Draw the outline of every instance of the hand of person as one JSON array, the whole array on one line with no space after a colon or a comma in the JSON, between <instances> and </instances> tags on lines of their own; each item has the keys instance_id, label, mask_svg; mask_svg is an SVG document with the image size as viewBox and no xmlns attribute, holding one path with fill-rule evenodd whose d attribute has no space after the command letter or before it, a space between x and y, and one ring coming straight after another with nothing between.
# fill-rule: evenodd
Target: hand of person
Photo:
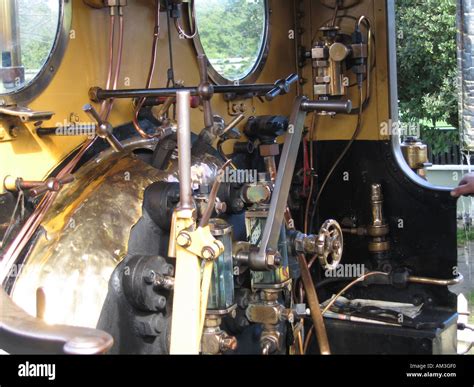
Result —
<instances>
[{"instance_id":1,"label":"hand of person","mask_svg":"<svg viewBox=\"0 0 474 387\"><path fill-rule=\"evenodd\" d=\"M472 194L474 194L474 173L469 173L464 176L459 184L460 185L451 192L451 196L458 198L461 196L468 196Z\"/></svg>"}]
</instances>

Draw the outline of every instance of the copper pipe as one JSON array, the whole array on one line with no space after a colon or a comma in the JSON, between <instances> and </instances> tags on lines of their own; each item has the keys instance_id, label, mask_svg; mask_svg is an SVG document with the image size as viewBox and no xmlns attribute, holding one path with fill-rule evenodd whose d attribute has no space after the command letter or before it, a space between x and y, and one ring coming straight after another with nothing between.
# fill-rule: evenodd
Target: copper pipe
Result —
<instances>
[{"instance_id":1,"label":"copper pipe","mask_svg":"<svg viewBox=\"0 0 474 387\"><path fill-rule=\"evenodd\" d=\"M366 92L365 101L364 103L370 99L371 94L371 90L372 58L373 45L372 40L373 33L372 28L372 24L369 18L365 16L361 16L357 22L357 28L360 30L362 23L365 21L367 25L368 43L367 68ZM361 110L364 105L360 105Z\"/></svg>"},{"instance_id":2,"label":"copper pipe","mask_svg":"<svg viewBox=\"0 0 474 387\"><path fill-rule=\"evenodd\" d=\"M178 18L175 18L174 22L179 35L180 35L187 39L194 39L198 32L196 23L195 10L194 0L191 0L190 8L191 10L191 20L190 24L191 30L194 26L194 31L193 31L189 34L186 33ZM181 11L181 15L183 14Z\"/></svg>"},{"instance_id":3,"label":"copper pipe","mask_svg":"<svg viewBox=\"0 0 474 387\"><path fill-rule=\"evenodd\" d=\"M411 283L430 285L443 286L452 286L457 285L463 282L464 278L462 274L460 274L455 278L447 280L431 278L414 276L409 276L408 278L408 282Z\"/></svg>"},{"instance_id":4,"label":"copper pipe","mask_svg":"<svg viewBox=\"0 0 474 387\"><path fill-rule=\"evenodd\" d=\"M341 290L338 294L334 296L331 300L325 307L323 310L322 314L324 315L334 304L341 295L354 286L358 283L363 281L367 278L373 276L380 275L385 276L389 276L389 274L384 272L369 272L353 281Z\"/></svg>"},{"instance_id":5,"label":"copper pipe","mask_svg":"<svg viewBox=\"0 0 474 387\"><path fill-rule=\"evenodd\" d=\"M200 222L199 227L206 227L208 224L214 210L218 192L221 184L221 179L217 178L214 182L211 191L210 196L209 194L208 204L203 214ZM219 177L231 163L231 160L228 160L220 169L217 174Z\"/></svg>"},{"instance_id":6,"label":"copper pipe","mask_svg":"<svg viewBox=\"0 0 474 387\"><path fill-rule=\"evenodd\" d=\"M150 89L156 65L156 58L159 38L160 30L160 1L156 0L156 5L155 3L156 10L155 19L155 23L152 48L151 57L151 61L148 75L145 88ZM133 123L135 129L139 134L142 138L146 138L150 139L156 137L147 134L144 129L140 126L138 118L141 109L146 99L142 97L137 103L136 107L134 111L132 123Z\"/></svg>"},{"instance_id":7,"label":"copper pipe","mask_svg":"<svg viewBox=\"0 0 474 387\"><path fill-rule=\"evenodd\" d=\"M6 276L21 252L24 248L43 220L46 213L54 202L58 192L47 192L44 196L34 211L27 220L15 238L10 244L3 255L0 257L1 267L0 273ZM97 137L85 142L74 158L58 173L57 179L61 179L72 172L80 160L87 151L95 142ZM114 52L115 18L112 14L110 20L109 53L109 69L107 83L108 87L110 87L112 72ZM124 26L123 15L120 15L120 31L119 54L118 61L115 73L114 84L114 88L116 88L120 71L123 46L123 34ZM105 118L106 120L112 108L112 104L110 102Z\"/></svg>"},{"instance_id":8,"label":"copper pipe","mask_svg":"<svg viewBox=\"0 0 474 387\"><path fill-rule=\"evenodd\" d=\"M310 273L304 255L298 253L298 260L301 272L301 277L306 291L306 295L310 309L313 322L315 328L321 355L329 355L331 354L326 330L322 313L321 312L319 301L315 287Z\"/></svg>"},{"instance_id":9,"label":"copper pipe","mask_svg":"<svg viewBox=\"0 0 474 387\"><path fill-rule=\"evenodd\" d=\"M388 276L388 273L380 272L369 272L353 281L348 285L341 290L338 294L334 296L326 306L321 313L322 317L330 309L341 295L354 286L358 283L363 281L367 278L371 276L380 275ZM314 325L309 332L307 337L305 341L304 352L306 353L311 339ZM311 311L312 309L310 305ZM319 306L318 309L319 311Z\"/></svg>"},{"instance_id":10,"label":"copper pipe","mask_svg":"<svg viewBox=\"0 0 474 387\"><path fill-rule=\"evenodd\" d=\"M0 276L5 276L8 274L11 267L17 259L21 252L24 248L41 223L46 213L53 203L59 192L47 192L44 196L34 211L24 224L15 238L10 244L1 258ZM85 143L83 145L76 155L57 175L57 179L61 179L72 172L72 171L89 148L93 145L97 138L96 136L94 139L89 140Z\"/></svg>"},{"instance_id":11,"label":"copper pipe","mask_svg":"<svg viewBox=\"0 0 474 387\"><path fill-rule=\"evenodd\" d=\"M112 13L110 16L109 24L109 59L108 72L106 86L108 88L110 88L111 84L113 71L114 53L115 28L115 17ZM101 105L100 112L101 117L103 117L109 102L108 100L104 100Z\"/></svg>"},{"instance_id":12,"label":"copper pipe","mask_svg":"<svg viewBox=\"0 0 474 387\"><path fill-rule=\"evenodd\" d=\"M265 156L264 159L265 167L267 172L270 176L271 181L274 182L275 182L277 174L277 170L275 158L274 156Z\"/></svg>"},{"instance_id":13,"label":"copper pipe","mask_svg":"<svg viewBox=\"0 0 474 387\"><path fill-rule=\"evenodd\" d=\"M119 41L117 58L117 62L115 68L114 80L113 85L113 89L116 90L117 88L118 80L120 73L122 61L123 52L124 38L124 18L123 14L119 14ZM113 108L114 100L110 100L109 105L106 111L105 120L107 120Z\"/></svg>"},{"instance_id":14,"label":"copper pipe","mask_svg":"<svg viewBox=\"0 0 474 387\"><path fill-rule=\"evenodd\" d=\"M314 178L312 174L310 181L310 190L306 204L305 212L304 225L304 233L308 235L309 210L310 212L311 200L313 195L314 187ZM314 138L314 132L316 128L316 119L317 115L315 111L312 116L311 131L309 136L310 154L310 168L313 169L314 167L314 152L312 143Z\"/></svg>"},{"instance_id":15,"label":"copper pipe","mask_svg":"<svg viewBox=\"0 0 474 387\"><path fill-rule=\"evenodd\" d=\"M459 276L456 278L448 280L443 280L431 278L411 276L408 278L408 282L422 284L427 284L441 286L449 286L456 285L462 282L464 278L460 273ZM341 295L358 283L363 281L367 278L371 276L380 275L388 276L388 273L380 272L370 272L360 277L353 281L342 290L335 296L331 300L322 311L323 316L334 304ZM304 348L304 352L306 352L309 346L313 331L313 326L306 337ZM312 309L310 305L311 311ZM303 270L302 273L303 276Z\"/></svg>"},{"instance_id":16,"label":"copper pipe","mask_svg":"<svg viewBox=\"0 0 474 387\"><path fill-rule=\"evenodd\" d=\"M308 268L311 269L311 268L316 261L318 260L318 256L316 255L312 257L308 264Z\"/></svg>"}]
</instances>

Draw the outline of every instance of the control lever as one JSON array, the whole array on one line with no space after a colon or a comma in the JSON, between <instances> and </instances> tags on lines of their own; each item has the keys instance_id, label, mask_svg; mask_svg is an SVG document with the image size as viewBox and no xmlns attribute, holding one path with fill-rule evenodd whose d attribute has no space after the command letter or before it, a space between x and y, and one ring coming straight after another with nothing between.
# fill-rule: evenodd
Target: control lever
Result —
<instances>
[{"instance_id":1,"label":"control lever","mask_svg":"<svg viewBox=\"0 0 474 387\"><path fill-rule=\"evenodd\" d=\"M287 79L282 79L275 82L275 87L268 92L265 97L267 101L271 101L280 95L284 95L288 93L289 93L292 84L296 82L299 78L297 74L291 74L291 75L286 78Z\"/></svg>"},{"instance_id":2,"label":"control lever","mask_svg":"<svg viewBox=\"0 0 474 387\"><path fill-rule=\"evenodd\" d=\"M83 106L83 111L88 114L89 117L97 122L98 126L96 128L96 133L99 138L105 139L116 152L119 152L124 150L123 146L120 142L113 134L113 126L108 122L103 120L91 104L87 104Z\"/></svg>"},{"instance_id":3,"label":"control lever","mask_svg":"<svg viewBox=\"0 0 474 387\"><path fill-rule=\"evenodd\" d=\"M198 94L201 98L203 107L204 115L204 123L206 128L211 128L214 126L214 122L212 109L211 100L214 94L214 87L209 81L207 70L207 58L205 54L200 54L197 58L198 62L200 78L200 83L198 87Z\"/></svg>"},{"instance_id":4,"label":"control lever","mask_svg":"<svg viewBox=\"0 0 474 387\"><path fill-rule=\"evenodd\" d=\"M260 246L258 250L256 259L259 261L266 261L268 255L273 255L278 249L278 245L281 227L287 206L289 191L291 185L306 118L307 112L321 110L324 105L309 100L305 97L297 97L294 104L287 131L285 141L281 155L273 192L266 222L262 235Z\"/></svg>"},{"instance_id":5,"label":"control lever","mask_svg":"<svg viewBox=\"0 0 474 387\"><path fill-rule=\"evenodd\" d=\"M228 123L219 136L221 140L225 141L229 139L238 139L242 136L241 135L240 131L236 128L238 124L242 122L245 118L245 114L242 113L234 118L231 122Z\"/></svg>"},{"instance_id":6,"label":"control lever","mask_svg":"<svg viewBox=\"0 0 474 387\"><path fill-rule=\"evenodd\" d=\"M53 177L48 179L44 181L28 181L21 178L15 178L11 176L7 176L4 181L4 186L8 191L29 190L31 196L36 197L41 195L49 191L53 192L57 192L65 185L71 183L74 179L73 175L69 174L59 179Z\"/></svg>"},{"instance_id":7,"label":"control lever","mask_svg":"<svg viewBox=\"0 0 474 387\"><path fill-rule=\"evenodd\" d=\"M74 181L74 177L69 174L60 179L54 178L50 178L30 190L31 197L36 197L41 195L49 191L53 192L57 192L65 185L70 183Z\"/></svg>"}]
</instances>

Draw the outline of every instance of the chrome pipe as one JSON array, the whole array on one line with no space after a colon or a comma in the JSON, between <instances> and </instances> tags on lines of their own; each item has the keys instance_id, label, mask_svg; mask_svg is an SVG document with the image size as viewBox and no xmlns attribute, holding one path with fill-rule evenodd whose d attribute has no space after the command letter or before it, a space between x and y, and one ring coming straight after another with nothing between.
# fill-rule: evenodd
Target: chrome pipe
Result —
<instances>
[{"instance_id":1,"label":"chrome pipe","mask_svg":"<svg viewBox=\"0 0 474 387\"><path fill-rule=\"evenodd\" d=\"M178 160L179 168L180 190L180 209L189 209L193 208L191 169L191 138L190 115L190 101L191 95L189 91L179 91L177 94L177 107L178 129Z\"/></svg>"}]
</instances>

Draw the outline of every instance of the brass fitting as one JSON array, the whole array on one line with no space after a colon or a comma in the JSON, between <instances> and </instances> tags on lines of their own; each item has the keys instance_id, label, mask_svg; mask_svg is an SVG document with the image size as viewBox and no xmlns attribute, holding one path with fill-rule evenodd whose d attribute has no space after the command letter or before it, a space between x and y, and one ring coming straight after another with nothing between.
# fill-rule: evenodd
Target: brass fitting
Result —
<instances>
[{"instance_id":1,"label":"brass fitting","mask_svg":"<svg viewBox=\"0 0 474 387\"><path fill-rule=\"evenodd\" d=\"M229 351L236 351L238 343L235 337L229 335L224 331L220 328L221 322L221 317L208 315L205 320L203 333L201 345L201 350L202 354L211 355L217 355Z\"/></svg>"},{"instance_id":2,"label":"brass fitting","mask_svg":"<svg viewBox=\"0 0 474 387\"><path fill-rule=\"evenodd\" d=\"M390 242L385 238L389 233L389 227L384 218L383 213L383 206L384 200L382 190L382 186L379 184L373 184L371 187L371 201L372 223L367 228L367 233L371 238L368 248L370 252L375 253L390 251Z\"/></svg>"},{"instance_id":3,"label":"brass fitting","mask_svg":"<svg viewBox=\"0 0 474 387\"><path fill-rule=\"evenodd\" d=\"M431 166L431 163L429 163L428 150L428 146L417 139L413 137L408 137L401 145L402 153L409 167L418 174L422 178L426 179L426 172L425 168Z\"/></svg>"}]
</instances>

